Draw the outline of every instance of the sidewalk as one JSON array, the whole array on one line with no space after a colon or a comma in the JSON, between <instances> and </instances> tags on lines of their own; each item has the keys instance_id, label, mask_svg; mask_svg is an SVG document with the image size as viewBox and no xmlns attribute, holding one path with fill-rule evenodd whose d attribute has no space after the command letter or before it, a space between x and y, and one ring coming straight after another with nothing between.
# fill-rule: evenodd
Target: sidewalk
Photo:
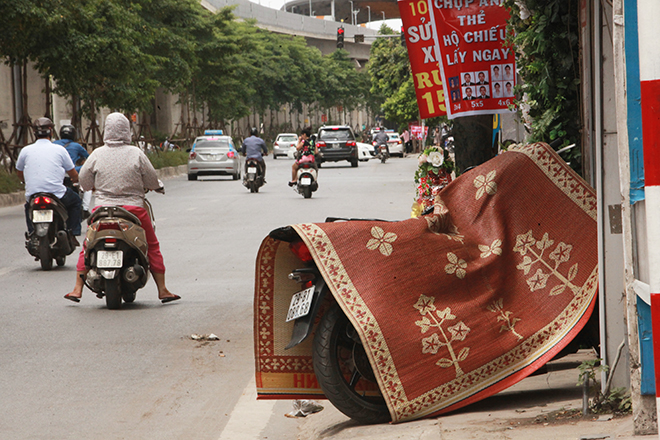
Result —
<instances>
[{"instance_id":1,"label":"sidewalk","mask_svg":"<svg viewBox=\"0 0 660 440\"><path fill-rule=\"evenodd\" d=\"M609 415L581 418L582 400L582 389L576 385L578 378L577 364L594 356L585 350L548 364L550 372L526 378L514 386L496 395L455 412L432 419L421 420L405 423L362 426L355 423L338 411L327 401L319 401L326 409L301 420L297 439L302 440L331 439L338 440L378 439L383 440L469 440L473 439L504 440L586 440L606 439L635 440L657 439L658 435L634 436L632 416L613 418Z\"/></svg>"},{"instance_id":2,"label":"sidewalk","mask_svg":"<svg viewBox=\"0 0 660 440\"><path fill-rule=\"evenodd\" d=\"M25 198L24 191L7 194L0 194L0 208L18 205L25 203ZM164 179L168 178L173 177L187 173L187 165L181 165L177 167L169 167L156 170L157 174L160 179Z\"/></svg>"}]
</instances>

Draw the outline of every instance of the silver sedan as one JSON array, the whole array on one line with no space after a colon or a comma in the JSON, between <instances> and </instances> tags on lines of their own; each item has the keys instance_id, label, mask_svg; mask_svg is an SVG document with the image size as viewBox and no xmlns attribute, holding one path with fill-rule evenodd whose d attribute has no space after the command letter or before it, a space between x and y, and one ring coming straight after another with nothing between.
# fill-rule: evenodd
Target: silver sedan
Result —
<instances>
[{"instance_id":1,"label":"silver sedan","mask_svg":"<svg viewBox=\"0 0 660 440\"><path fill-rule=\"evenodd\" d=\"M188 180L197 180L198 176L213 175L231 175L234 180L238 180L241 176L241 158L236 149L230 136L201 136L196 138L195 142L190 152L188 163Z\"/></svg>"}]
</instances>

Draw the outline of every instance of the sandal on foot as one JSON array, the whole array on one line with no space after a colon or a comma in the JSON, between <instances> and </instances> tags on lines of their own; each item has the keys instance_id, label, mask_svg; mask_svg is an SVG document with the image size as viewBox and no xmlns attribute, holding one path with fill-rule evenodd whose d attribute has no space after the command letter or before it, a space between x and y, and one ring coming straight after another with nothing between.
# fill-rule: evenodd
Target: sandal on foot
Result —
<instances>
[{"instance_id":1,"label":"sandal on foot","mask_svg":"<svg viewBox=\"0 0 660 440\"><path fill-rule=\"evenodd\" d=\"M66 294L65 296L64 294L64 298L74 302L79 303L80 301L80 297L71 296L70 294Z\"/></svg>"},{"instance_id":2,"label":"sandal on foot","mask_svg":"<svg viewBox=\"0 0 660 440\"><path fill-rule=\"evenodd\" d=\"M181 299L182 298L178 295L174 295L174 296L161 299L161 303L165 304L166 303L167 303Z\"/></svg>"}]
</instances>

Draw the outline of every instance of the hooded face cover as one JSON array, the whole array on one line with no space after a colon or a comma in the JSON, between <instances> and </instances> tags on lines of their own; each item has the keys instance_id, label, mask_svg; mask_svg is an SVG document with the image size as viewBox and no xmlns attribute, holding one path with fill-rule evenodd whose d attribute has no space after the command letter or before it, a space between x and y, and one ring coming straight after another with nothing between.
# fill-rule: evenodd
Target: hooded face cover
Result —
<instances>
[{"instance_id":1,"label":"hooded face cover","mask_svg":"<svg viewBox=\"0 0 660 440\"><path fill-rule=\"evenodd\" d=\"M110 147L114 146L129 145L131 142L131 134L129 121L122 113L116 112L108 115L105 122L104 139L103 138L105 144Z\"/></svg>"}]
</instances>

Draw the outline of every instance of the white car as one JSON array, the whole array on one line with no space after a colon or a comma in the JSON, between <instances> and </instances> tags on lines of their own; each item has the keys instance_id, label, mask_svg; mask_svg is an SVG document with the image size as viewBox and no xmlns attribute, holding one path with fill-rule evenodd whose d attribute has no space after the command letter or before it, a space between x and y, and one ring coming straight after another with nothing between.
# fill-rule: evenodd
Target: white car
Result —
<instances>
[{"instance_id":1,"label":"white car","mask_svg":"<svg viewBox=\"0 0 660 440\"><path fill-rule=\"evenodd\" d=\"M279 156L293 157L293 154L288 154L295 151L295 147L298 141L298 136L294 133L282 133L278 134L273 144L273 157L275 160Z\"/></svg>"},{"instance_id":2,"label":"white car","mask_svg":"<svg viewBox=\"0 0 660 440\"><path fill-rule=\"evenodd\" d=\"M404 154L404 147L403 140L398 133L386 132L388 139L388 145L389 151L391 156L397 155L403 158Z\"/></svg>"},{"instance_id":3,"label":"white car","mask_svg":"<svg viewBox=\"0 0 660 440\"><path fill-rule=\"evenodd\" d=\"M368 161L370 159L375 156L375 150L373 145L361 142L357 142L358 150L358 160L364 162Z\"/></svg>"}]
</instances>

